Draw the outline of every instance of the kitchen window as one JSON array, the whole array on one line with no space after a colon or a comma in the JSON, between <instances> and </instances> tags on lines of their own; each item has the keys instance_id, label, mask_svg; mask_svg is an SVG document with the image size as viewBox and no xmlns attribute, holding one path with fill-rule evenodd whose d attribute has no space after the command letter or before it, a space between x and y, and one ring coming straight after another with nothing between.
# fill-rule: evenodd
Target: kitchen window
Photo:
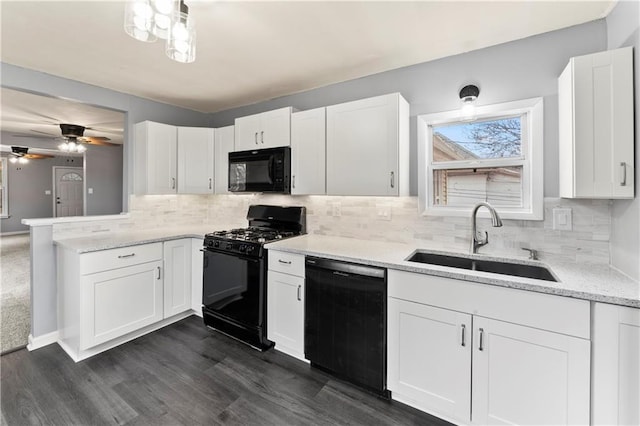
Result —
<instances>
[{"instance_id":1,"label":"kitchen window","mask_svg":"<svg viewBox=\"0 0 640 426\"><path fill-rule=\"evenodd\" d=\"M466 216L478 202L487 202L493 205L504 219L543 220L543 102L541 97L519 101L478 107L473 119L462 117L461 110L418 116L419 176L419 196L421 213L426 215L453 216Z\"/></svg>"},{"instance_id":2,"label":"kitchen window","mask_svg":"<svg viewBox=\"0 0 640 426\"><path fill-rule=\"evenodd\" d=\"M7 158L4 157L0 159L0 217L4 218L8 218L8 195L7 188L8 184L7 177Z\"/></svg>"}]
</instances>

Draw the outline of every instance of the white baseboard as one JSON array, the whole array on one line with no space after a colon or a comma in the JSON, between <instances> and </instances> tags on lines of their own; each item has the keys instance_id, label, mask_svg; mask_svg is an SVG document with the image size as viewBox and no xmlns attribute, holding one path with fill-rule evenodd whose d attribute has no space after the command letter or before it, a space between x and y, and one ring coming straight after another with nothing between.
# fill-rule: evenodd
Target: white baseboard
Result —
<instances>
[{"instance_id":1,"label":"white baseboard","mask_svg":"<svg viewBox=\"0 0 640 426\"><path fill-rule=\"evenodd\" d=\"M28 337L28 342L27 349L30 351L44 347L57 342L58 338L58 330L44 335L33 337L30 333Z\"/></svg>"}]
</instances>

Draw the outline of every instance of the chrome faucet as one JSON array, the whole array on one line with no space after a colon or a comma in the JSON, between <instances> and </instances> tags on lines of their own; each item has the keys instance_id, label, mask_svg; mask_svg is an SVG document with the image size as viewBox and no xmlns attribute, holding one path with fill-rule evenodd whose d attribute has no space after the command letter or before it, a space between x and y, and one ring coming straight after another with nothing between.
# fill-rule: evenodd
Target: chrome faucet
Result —
<instances>
[{"instance_id":1,"label":"chrome faucet","mask_svg":"<svg viewBox=\"0 0 640 426\"><path fill-rule=\"evenodd\" d=\"M476 219L478 209L483 206L487 208L491 215L492 227L501 227L502 223L501 219L496 210L489 204L485 202L479 202L474 208L471 215L471 228L472 236L470 246L470 253L473 254L477 253L478 248L488 244L488 234L485 230L485 236L479 235L478 236Z\"/></svg>"}]
</instances>

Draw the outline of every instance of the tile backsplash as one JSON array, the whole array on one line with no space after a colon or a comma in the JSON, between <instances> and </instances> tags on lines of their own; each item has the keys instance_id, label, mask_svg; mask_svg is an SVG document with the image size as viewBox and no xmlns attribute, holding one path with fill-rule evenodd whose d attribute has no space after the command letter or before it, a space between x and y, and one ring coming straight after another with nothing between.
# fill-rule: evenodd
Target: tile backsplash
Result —
<instances>
[{"instance_id":1,"label":"tile backsplash","mask_svg":"<svg viewBox=\"0 0 640 426\"><path fill-rule=\"evenodd\" d=\"M98 232L154 229L160 227L203 226L212 230L247 226L246 213L250 204L300 205L307 206L307 233L414 244L418 247L459 250L467 250L470 238L470 217L422 216L418 214L418 197L368 197L249 195L232 194L228 195L178 195L130 196L130 217L122 220L56 224L53 230L55 238L63 238L88 235ZM478 230L489 232L490 243L481 249L481 253L512 256L527 256L522 247L537 249L541 260L552 258L570 262L609 263L609 243L611 224L611 209L609 200L571 200L555 198L545 198L545 221L504 220L501 228L492 228L488 219L478 218ZM557 207L572 208L573 231L552 230L552 209Z\"/></svg>"}]
</instances>

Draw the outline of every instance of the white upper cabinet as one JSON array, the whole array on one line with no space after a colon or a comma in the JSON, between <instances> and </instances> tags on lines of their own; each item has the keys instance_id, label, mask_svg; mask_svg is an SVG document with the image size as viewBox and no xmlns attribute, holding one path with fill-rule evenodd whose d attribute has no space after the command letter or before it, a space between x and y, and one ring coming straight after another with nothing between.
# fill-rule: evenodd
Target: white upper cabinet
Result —
<instances>
[{"instance_id":1,"label":"white upper cabinet","mask_svg":"<svg viewBox=\"0 0 640 426\"><path fill-rule=\"evenodd\" d=\"M177 127L177 144L178 150L177 158L178 162L177 166L178 174L178 193L199 194L210 194L214 193L214 129L209 128L191 127Z\"/></svg>"},{"instance_id":2,"label":"white upper cabinet","mask_svg":"<svg viewBox=\"0 0 640 426\"><path fill-rule=\"evenodd\" d=\"M234 151L234 125L215 129L215 177L214 182L215 194L228 193L228 153Z\"/></svg>"},{"instance_id":3,"label":"white upper cabinet","mask_svg":"<svg viewBox=\"0 0 640 426\"><path fill-rule=\"evenodd\" d=\"M619 49L571 58L567 66L559 78L559 136L560 196L567 198L634 198L634 135L632 47Z\"/></svg>"},{"instance_id":4,"label":"white upper cabinet","mask_svg":"<svg viewBox=\"0 0 640 426\"><path fill-rule=\"evenodd\" d=\"M409 195L409 104L400 94L396 93L341 104L327 107L327 195L361 195L376 196Z\"/></svg>"},{"instance_id":5,"label":"white upper cabinet","mask_svg":"<svg viewBox=\"0 0 640 426\"><path fill-rule=\"evenodd\" d=\"M177 132L175 126L148 121L135 124L134 157L134 193L139 194L175 194L177 190Z\"/></svg>"},{"instance_id":6,"label":"white upper cabinet","mask_svg":"<svg viewBox=\"0 0 640 426\"><path fill-rule=\"evenodd\" d=\"M311 110L293 113L291 119L291 195L317 195L326 193L326 107Z\"/></svg>"},{"instance_id":7,"label":"white upper cabinet","mask_svg":"<svg viewBox=\"0 0 640 426\"><path fill-rule=\"evenodd\" d=\"M247 150L269 148L290 145L291 128L290 130L292 107L287 107L249 116L237 118L235 121L235 146L234 151L243 151Z\"/></svg>"}]
</instances>

